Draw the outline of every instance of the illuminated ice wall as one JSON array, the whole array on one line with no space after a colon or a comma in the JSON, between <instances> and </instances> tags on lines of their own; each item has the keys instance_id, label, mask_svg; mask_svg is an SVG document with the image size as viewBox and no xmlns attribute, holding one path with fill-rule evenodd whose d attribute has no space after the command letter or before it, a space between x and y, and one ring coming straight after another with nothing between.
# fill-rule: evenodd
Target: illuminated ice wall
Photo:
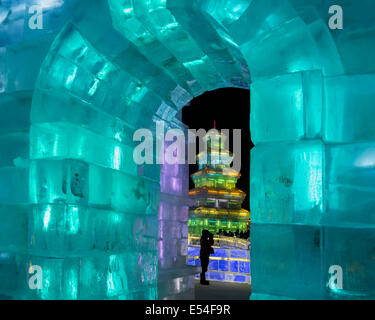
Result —
<instances>
[{"instance_id":1,"label":"illuminated ice wall","mask_svg":"<svg viewBox=\"0 0 375 320\"><path fill-rule=\"evenodd\" d=\"M255 147L251 158L252 266L252 298L375 298L374 222L375 196L375 128L373 124L375 89L375 30L373 25L375 9L373 0L130 0L29 0L2 0L0 6L0 282L0 298L71 299L147 299L188 297L192 290L190 270L183 267L187 222L183 187L189 175L172 168L161 170L159 165L137 166L133 160L133 133L138 128L154 128L154 120L163 120L172 126L179 111L188 101L206 91L224 87L251 88L251 131ZM331 30L328 25L330 5L341 5L344 11L343 30ZM29 287L29 273L35 265L43 269L43 288L34 290ZM330 266L341 266L343 273L343 289L329 287Z\"/></svg>"}]
</instances>

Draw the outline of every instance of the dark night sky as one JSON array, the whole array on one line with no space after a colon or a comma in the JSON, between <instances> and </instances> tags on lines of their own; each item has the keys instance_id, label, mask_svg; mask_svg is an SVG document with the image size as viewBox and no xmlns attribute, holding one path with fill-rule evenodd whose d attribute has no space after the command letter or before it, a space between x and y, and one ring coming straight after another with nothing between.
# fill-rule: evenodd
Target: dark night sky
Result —
<instances>
[{"instance_id":1,"label":"dark night sky","mask_svg":"<svg viewBox=\"0 0 375 320\"><path fill-rule=\"evenodd\" d=\"M214 127L214 120L216 120L216 129L241 129L241 177L236 186L248 194L243 204L243 208L249 210L249 180L250 158L250 151L253 146L251 141L249 125L250 109L250 92L247 90L230 88L226 88L207 92L192 100L189 106L184 107L182 111L182 122L186 124L189 128L196 129L204 129L207 131ZM197 165L190 165L190 175L198 170ZM231 152L233 139L232 134L229 141ZM194 186L190 178L190 190Z\"/></svg>"}]
</instances>

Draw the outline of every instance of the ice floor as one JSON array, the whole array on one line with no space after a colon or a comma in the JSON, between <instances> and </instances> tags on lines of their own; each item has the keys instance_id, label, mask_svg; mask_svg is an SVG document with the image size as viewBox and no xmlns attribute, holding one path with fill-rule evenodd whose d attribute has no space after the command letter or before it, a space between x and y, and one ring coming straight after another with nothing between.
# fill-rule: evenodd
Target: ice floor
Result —
<instances>
[{"instance_id":1,"label":"ice floor","mask_svg":"<svg viewBox=\"0 0 375 320\"><path fill-rule=\"evenodd\" d=\"M215 281L211 281L209 286L200 285L199 280L195 280L195 299L198 300L248 300L251 292L251 288L249 284L221 282Z\"/></svg>"}]
</instances>

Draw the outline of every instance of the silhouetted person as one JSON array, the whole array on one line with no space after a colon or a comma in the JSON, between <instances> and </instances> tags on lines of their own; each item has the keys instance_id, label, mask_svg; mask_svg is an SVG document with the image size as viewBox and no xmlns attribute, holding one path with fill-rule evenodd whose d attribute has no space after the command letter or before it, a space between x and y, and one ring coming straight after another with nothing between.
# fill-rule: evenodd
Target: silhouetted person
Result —
<instances>
[{"instance_id":1,"label":"silhouetted person","mask_svg":"<svg viewBox=\"0 0 375 320\"><path fill-rule=\"evenodd\" d=\"M244 233L242 230L239 235L239 237L243 239L244 237Z\"/></svg>"},{"instance_id":2,"label":"silhouetted person","mask_svg":"<svg viewBox=\"0 0 375 320\"><path fill-rule=\"evenodd\" d=\"M247 239L249 238L250 234L250 230L247 230L244 235L244 238Z\"/></svg>"},{"instance_id":3,"label":"silhouetted person","mask_svg":"<svg viewBox=\"0 0 375 320\"><path fill-rule=\"evenodd\" d=\"M211 253L214 253L212 246L214 242L212 232L211 234L208 230L204 230L203 229L202 234L200 241L201 248L200 251L200 258L202 270L202 272L200 276L200 283L203 285L209 285L209 283L206 279L205 277L205 273L207 272L209 261L209 257Z\"/></svg>"},{"instance_id":4,"label":"silhouetted person","mask_svg":"<svg viewBox=\"0 0 375 320\"><path fill-rule=\"evenodd\" d=\"M240 232L238 228L235 232L235 235L238 239L239 235Z\"/></svg>"},{"instance_id":5,"label":"silhouetted person","mask_svg":"<svg viewBox=\"0 0 375 320\"><path fill-rule=\"evenodd\" d=\"M222 235L222 229L219 229L218 235Z\"/></svg>"},{"instance_id":6,"label":"silhouetted person","mask_svg":"<svg viewBox=\"0 0 375 320\"><path fill-rule=\"evenodd\" d=\"M224 236L228 236L228 234L226 230L224 230L223 234Z\"/></svg>"}]
</instances>

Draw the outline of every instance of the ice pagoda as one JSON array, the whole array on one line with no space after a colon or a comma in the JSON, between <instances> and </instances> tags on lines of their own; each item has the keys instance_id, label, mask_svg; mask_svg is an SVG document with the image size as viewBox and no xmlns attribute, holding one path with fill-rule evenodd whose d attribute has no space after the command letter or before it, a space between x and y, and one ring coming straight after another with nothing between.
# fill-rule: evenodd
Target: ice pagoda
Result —
<instances>
[{"instance_id":1,"label":"ice pagoda","mask_svg":"<svg viewBox=\"0 0 375 320\"><path fill-rule=\"evenodd\" d=\"M226 135L217 133L208 133L204 139L208 151L200 152L197 156L199 171L191 175L196 187L188 192L194 203L189 212L189 234L188 265L199 265L199 251L200 247L199 240L203 229L209 230L214 236L214 245L215 253L211 255L207 278L212 280L240 282L250 282L250 271L249 240L235 235L237 230L245 233L249 226L250 212L240 207L247 194L236 188L237 180L241 177L240 173L230 167L232 156L231 152L225 148Z\"/></svg>"}]
</instances>

